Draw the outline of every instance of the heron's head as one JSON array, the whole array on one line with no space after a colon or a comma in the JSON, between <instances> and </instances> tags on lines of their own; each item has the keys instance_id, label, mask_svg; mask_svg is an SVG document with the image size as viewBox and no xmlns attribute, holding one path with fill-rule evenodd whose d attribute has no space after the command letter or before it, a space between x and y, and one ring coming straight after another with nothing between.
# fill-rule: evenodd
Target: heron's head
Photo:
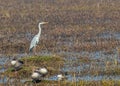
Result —
<instances>
[{"instance_id":1,"label":"heron's head","mask_svg":"<svg viewBox=\"0 0 120 86\"><path fill-rule=\"evenodd\" d=\"M45 24L49 23L47 22L41 22L40 21L39 26Z\"/></svg>"}]
</instances>

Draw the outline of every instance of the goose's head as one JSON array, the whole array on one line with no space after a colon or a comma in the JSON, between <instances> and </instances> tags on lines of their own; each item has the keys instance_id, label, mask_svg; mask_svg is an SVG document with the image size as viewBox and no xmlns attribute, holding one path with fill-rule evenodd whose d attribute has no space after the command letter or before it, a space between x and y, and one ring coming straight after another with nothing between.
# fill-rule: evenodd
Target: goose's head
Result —
<instances>
[{"instance_id":1,"label":"goose's head","mask_svg":"<svg viewBox=\"0 0 120 86\"><path fill-rule=\"evenodd\" d=\"M17 62L16 58L13 58L11 62L12 65L14 66Z\"/></svg>"}]
</instances>

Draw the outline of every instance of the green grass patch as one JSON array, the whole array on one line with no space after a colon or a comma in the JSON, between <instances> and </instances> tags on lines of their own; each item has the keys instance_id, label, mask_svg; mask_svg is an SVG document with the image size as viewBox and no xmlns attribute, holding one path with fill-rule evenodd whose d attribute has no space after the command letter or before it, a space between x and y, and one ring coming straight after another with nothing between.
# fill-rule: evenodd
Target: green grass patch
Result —
<instances>
[{"instance_id":1,"label":"green grass patch","mask_svg":"<svg viewBox=\"0 0 120 86\"><path fill-rule=\"evenodd\" d=\"M34 62L38 62L43 61L41 62L46 61L54 61L52 60L56 61L54 60L58 61L63 60L63 59L59 57L49 56L32 56L28 57L25 57L20 60L24 60L23 61L25 60L29 62L34 61Z\"/></svg>"},{"instance_id":2,"label":"green grass patch","mask_svg":"<svg viewBox=\"0 0 120 86\"><path fill-rule=\"evenodd\" d=\"M62 57L58 56L32 56L28 57L21 58L21 59L24 63L23 67L18 71L17 70L17 74L20 76L18 77L27 78L31 77L32 71L35 67L36 68L45 67L43 66L47 67L49 74L48 72L48 76L54 75L54 74L58 73L60 64L62 66L64 63L64 59ZM4 73L4 75L11 76L9 77L14 77L15 75L15 71L12 71L15 69L12 67L8 68Z\"/></svg>"}]
</instances>

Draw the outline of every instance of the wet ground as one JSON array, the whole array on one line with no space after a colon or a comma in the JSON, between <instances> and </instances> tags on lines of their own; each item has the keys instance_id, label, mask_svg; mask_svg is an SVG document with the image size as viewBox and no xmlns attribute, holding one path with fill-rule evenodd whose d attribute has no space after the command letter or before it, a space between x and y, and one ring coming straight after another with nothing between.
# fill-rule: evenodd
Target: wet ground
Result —
<instances>
[{"instance_id":1,"label":"wet ground","mask_svg":"<svg viewBox=\"0 0 120 86\"><path fill-rule=\"evenodd\" d=\"M120 79L119 75L114 73L116 71L112 70L108 70L108 68L118 68L119 70L120 66L120 62L119 51L119 46L116 46L116 48L114 48L108 52L108 51L105 50L97 51L88 52L90 51L71 52L65 51L56 52L55 54L61 56L65 59L65 61L64 65L60 70L65 72L69 72L69 74L67 76L68 80L71 81L74 79L73 74L74 74L77 76L75 77L77 81L83 80L90 81L95 80L93 81L104 80L118 80ZM0 71L1 73L5 71L6 70L5 65L9 63L9 59L10 60L13 58L9 56L9 57L5 55L1 55L0 58ZM99 37L104 38L114 38L119 40L120 39L119 34L120 36L120 33L112 33L112 35L109 33L102 33L104 34L100 34ZM49 55L53 55L54 53L44 50L44 51L39 52L38 55L49 56ZM52 76L45 79L49 80L57 80L57 75ZM27 54L16 54L17 57L20 58L27 56ZM0 82L6 81L6 76L0 78ZM111 72L109 74L109 71L113 71ZM69 44L68 46L70 46Z\"/></svg>"}]
</instances>

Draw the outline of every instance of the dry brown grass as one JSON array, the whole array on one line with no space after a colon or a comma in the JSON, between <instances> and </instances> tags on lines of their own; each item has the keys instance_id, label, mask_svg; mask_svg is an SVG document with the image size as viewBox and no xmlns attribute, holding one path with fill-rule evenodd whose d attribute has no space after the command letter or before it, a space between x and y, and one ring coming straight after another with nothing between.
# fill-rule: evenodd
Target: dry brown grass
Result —
<instances>
[{"instance_id":1,"label":"dry brown grass","mask_svg":"<svg viewBox=\"0 0 120 86\"><path fill-rule=\"evenodd\" d=\"M120 40L117 39L112 36L111 38L104 38L106 37L101 38L100 35L106 32L111 33L116 33L116 32L120 33L120 22L119 24L120 16L120 1L118 0L64 0L0 0L0 49L0 53L4 54L23 53L29 52L28 51L30 40L27 39L30 38L37 33L38 29L37 25L39 21L47 21L50 23L47 25L43 26L40 42L37 48L37 52L44 50L50 51L50 52L54 53L62 51L72 51L76 52L85 51L91 52L96 51L100 51L104 50L109 53L109 52L120 44ZM119 86L119 80L118 82L110 81L106 81L102 80L104 81L93 82L80 81L82 82L78 83L82 86L98 86L98 84L104 86L110 85L111 86L117 85ZM92 69L83 71L83 75L88 73L89 70L92 75L107 74L119 74L119 68L115 67L113 72L110 68L103 71L101 71L98 67L97 71L96 69ZM87 57L86 59L80 58L80 62L81 61L88 63L95 60L89 60ZM70 83L70 86L71 86L76 83ZM30 34L28 38L28 33ZM50 84L45 84L48 85Z\"/></svg>"},{"instance_id":2,"label":"dry brown grass","mask_svg":"<svg viewBox=\"0 0 120 86\"><path fill-rule=\"evenodd\" d=\"M58 42L69 41L70 36L72 38L74 43L73 44L74 47L66 48L68 49L64 48L68 46L64 45L61 45L62 49L62 50L66 50L69 51L69 49L76 50L76 48L76 47L80 47L77 51L80 51L80 49L90 50L94 47L101 47L101 44L101 43L105 43L104 40L100 41L100 46L99 44L99 38L95 38L93 42L94 42L98 41L98 44L92 45L91 46L91 42L85 43L85 45L81 45L81 47L80 46L80 43L84 43L85 40L89 40L101 33L104 32L108 31L113 32L120 32L119 29L120 28L119 21L119 10L120 12L119 5L119 0L113 1L114 0L108 1L100 1L98 2L97 0L91 1L86 0L86 1L79 0L75 0L74 3L72 0L58 1L53 0L49 1L43 1L39 0L33 1L34 0L29 1L25 0L18 1L11 0L13 1L5 1L1 0L0 16L1 22L0 20L1 37L1 41L0 45L1 53L12 53L27 52L29 46L30 40L27 40L26 34L29 33L36 34L38 30L37 25L39 21L47 21L50 23L42 28L45 28L42 33L41 40L41 45L39 45L43 50L46 47L42 47L45 44L49 51L54 51L55 53L54 49L59 45L55 44ZM111 42L108 42L107 45L111 45ZM112 46L116 45L113 42ZM102 46L106 46L108 48L107 46L103 44ZM37 50L40 51L40 48ZM114 41L110 39L110 40L114 42ZM106 48L104 47L102 47L102 48ZM60 39L58 38L61 37Z\"/></svg>"}]
</instances>

